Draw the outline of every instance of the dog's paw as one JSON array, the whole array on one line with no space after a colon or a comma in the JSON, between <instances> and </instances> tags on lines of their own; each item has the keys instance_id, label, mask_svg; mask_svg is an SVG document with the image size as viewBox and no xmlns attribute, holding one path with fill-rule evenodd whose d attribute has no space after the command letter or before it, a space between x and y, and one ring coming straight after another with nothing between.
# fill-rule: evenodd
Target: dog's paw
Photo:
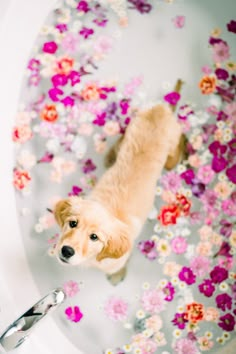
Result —
<instances>
[{"instance_id":1,"label":"dog's paw","mask_svg":"<svg viewBox=\"0 0 236 354\"><path fill-rule=\"evenodd\" d=\"M117 285L122 281L123 281L125 277L127 272L127 268L125 267L122 268L122 269L115 273L110 275L107 275L107 278L111 284L115 286L116 285Z\"/></svg>"}]
</instances>

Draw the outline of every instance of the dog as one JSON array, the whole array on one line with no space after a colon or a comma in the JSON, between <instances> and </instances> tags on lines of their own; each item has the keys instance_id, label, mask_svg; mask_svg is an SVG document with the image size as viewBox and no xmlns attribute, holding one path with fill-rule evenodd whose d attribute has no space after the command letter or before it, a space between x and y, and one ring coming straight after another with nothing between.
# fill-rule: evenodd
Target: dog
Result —
<instances>
[{"instance_id":1,"label":"dog","mask_svg":"<svg viewBox=\"0 0 236 354\"><path fill-rule=\"evenodd\" d=\"M183 153L183 137L180 126L170 108L164 104L160 104L146 111L138 113L132 120L127 128L123 139L120 139L110 152L110 167L103 175L89 195L84 198L73 196L60 201L56 204L54 212L55 218L61 229L61 234L56 249L57 258L63 263L76 266L82 264L95 267L106 273L111 282L115 284L122 280L126 273L126 264L130 257L135 240L139 235L154 202L156 183L164 168L171 169L179 162Z\"/></svg>"}]
</instances>

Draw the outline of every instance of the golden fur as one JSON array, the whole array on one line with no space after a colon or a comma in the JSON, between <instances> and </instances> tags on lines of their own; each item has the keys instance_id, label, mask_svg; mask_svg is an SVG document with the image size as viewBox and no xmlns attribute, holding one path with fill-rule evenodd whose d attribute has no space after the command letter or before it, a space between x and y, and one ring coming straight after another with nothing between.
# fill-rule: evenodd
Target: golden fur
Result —
<instances>
[{"instance_id":1,"label":"golden fur","mask_svg":"<svg viewBox=\"0 0 236 354\"><path fill-rule=\"evenodd\" d=\"M145 112L138 114L131 122L126 131L124 139L120 139L119 144L114 150L117 155L109 158L113 164L103 175L89 196L84 199L77 197L72 197L58 202L55 208L55 217L62 230L61 236L57 246L58 257L62 259L61 252L63 246L69 246L74 249L75 254L64 261L72 265L85 264L96 267L108 274L118 273L125 265L130 255L134 241L137 237L153 205L156 183L165 165L169 169L174 167L178 162L182 154L183 145L180 127L169 107L160 104ZM72 229L69 224L70 220L78 221L78 225ZM90 234L96 234L99 238L94 241L90 239Z\"/></svg>"}]
</instances>

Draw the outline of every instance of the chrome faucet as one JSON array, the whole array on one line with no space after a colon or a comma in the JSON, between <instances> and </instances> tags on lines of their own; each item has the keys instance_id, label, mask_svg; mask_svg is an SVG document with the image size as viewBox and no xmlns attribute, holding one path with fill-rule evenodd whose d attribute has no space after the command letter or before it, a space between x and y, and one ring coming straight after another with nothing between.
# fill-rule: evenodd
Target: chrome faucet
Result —
<instances>
[{"instance_id":1,"label":"chrome faucet","mask_svg":"<svg viewBox=\"0 0 236 354\"><path fill-rule=\"evenodd\" d=\"M63 290L59 288L52 291L44 297L34 305L20 317L8 327L0 337L0 351L7 352L12 350L18 347L26 340L36 324L48 314L55 310L58 306L64 302L66 296Z\"/></svg>"}]
</instances>

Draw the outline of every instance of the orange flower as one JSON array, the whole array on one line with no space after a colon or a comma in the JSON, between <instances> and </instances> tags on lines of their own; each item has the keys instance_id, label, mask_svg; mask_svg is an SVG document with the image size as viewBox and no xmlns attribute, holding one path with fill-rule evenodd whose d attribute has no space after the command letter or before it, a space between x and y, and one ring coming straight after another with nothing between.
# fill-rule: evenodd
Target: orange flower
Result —
<instances>
[{"instance_id":1,"label":"orange flower","mask_svg":"<svg viewBox=\"0 0 236 354\"><path fill-rule=\"evenodd\" d=\"M28 185L31 180L31 178L29 174L26 170L19 169L15 169L14 172L13 179L13 183L14 185L18 190L22 190L23 189Z\"/></svg>"},{"instance_id":2,"label":"orange flower","mask_svg":"<svg viewBox=\"0 0 236 354\"><path fill-rule=\"evenodd\" d=\"M41 112L40 115L41 119L44 120L48 122L55 122L58 118L58 114L56 108L57 107L53 104L47 104Z\"/></svg>"},{"instance_id":3,"label":"orange flower","mask_svg":"<svg viewBox=\"0 0 236 354\"><path fill-rule=\"evenodd\" d=\"M159 214L157 218L159 219L162 224L162 225L166 226L169 225L176 224L177 219L180 215L180 210L176 204L169 204L171 205L163 206L161 209Z\"/></svg>"},{"instance_id":4,"label":"orange flower","mask_svg":"<svg viewBox=\"0 0 236 354\"><path fill-rule=\"evenodd\" d=\"M26 124L22 124L18 126L13 128L12 138L14 142L17 142L22 144L31 139L33 134L32 133L30 126Z\"/></svg>"},{"instance_id":5,"label":"orange flower","mask_svg":"<svg viewBox=\"0 0 236 354\"><path fill-rule=\"evenodd\" d=\"M204 309L203 305L199 303L194 302L192 303L187 305L186 308L185 315L185 319L186 319L190 322L194 324L195 324L199 321L203 320L204 316Z\"/></svg>"},{"instance_id":6,"label":"orange flower","mask_svg":"<svg viewBox=\"0 0 236 354\"><path fill-rule=\"evenodd\" d=\"M181 215L187 216L189 213L191 206L191 202L183 195L177 193L176 195L176 199L178 204L178 206L181 212Z\"/></svg>"},{"instance_id":7,"label":"orange flower","mask_svg":"<svg viewBox=\"0 0 236 354\"><path fill-rule=\"evenodd\" d=\"M91 100L95 100L99 99L100 95L100 88L94 83L90 83L92 84L89 84L82 90L81 95L83 99L87 101Z\"/></svg>"},{"instance_id":8,"label":"orange flower","mask_svg":"<svg viewBox=\"0 0 236 354\"><path fill-rule=\"evenodd\" d=\"M199 87L201 90L202 94L210 94L214 92L216 87L216 77L214 76L203 76L199 83Z\"/></svg>"},{"instance_id":9,"label":"orange flower","mask_svg":"<svg viewBox=\"0 0 236 354\"><path fill-rule=\"evenodd\" d=\"M56 67L55 69L56 73L64 75L68 75L72 70L74 65L74 59L69 57L63 57L56 62Z\"/></svg>"}]
</instances>

